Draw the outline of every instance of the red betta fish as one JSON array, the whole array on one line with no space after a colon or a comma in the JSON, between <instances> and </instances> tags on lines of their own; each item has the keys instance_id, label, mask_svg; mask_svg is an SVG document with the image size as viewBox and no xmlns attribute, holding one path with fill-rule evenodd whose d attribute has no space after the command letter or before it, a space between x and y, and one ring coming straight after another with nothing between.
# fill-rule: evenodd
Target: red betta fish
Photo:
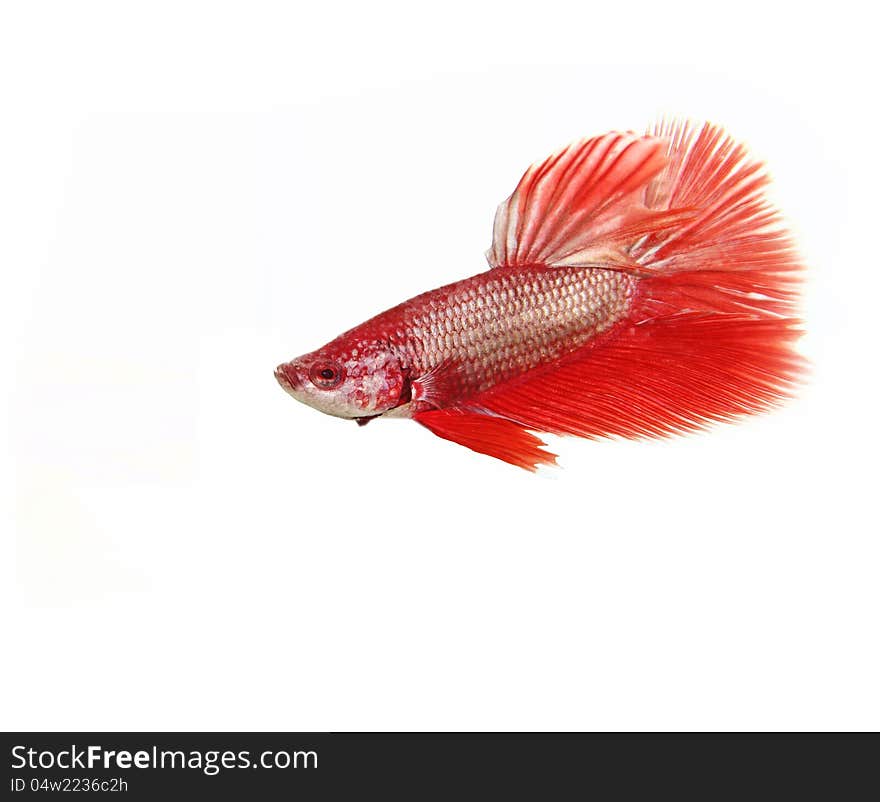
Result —
<instances>
[{"instance_id":1,"label":"red betta fish","mask_svg":"<svg viewBox=\"0 0 880 802\"><path fill-rule=\"evenodd\" d=\"M793 347L801 328L794 314L801 267L791 240L762 191L768 181L761 165L716 125L662 122L645 136L616 132L574 143L527 170L512 195L497 208L488 271L425 293L376 316L315 351L278 366L275 377L291 396L325 413L365 423L375 417L410 417L443 438L529 470L556 460L533 431L587 437L656 437L699 429L714 421L727 421L767 409L791 393L803 363Z\"/></svg>"}]
</instances>

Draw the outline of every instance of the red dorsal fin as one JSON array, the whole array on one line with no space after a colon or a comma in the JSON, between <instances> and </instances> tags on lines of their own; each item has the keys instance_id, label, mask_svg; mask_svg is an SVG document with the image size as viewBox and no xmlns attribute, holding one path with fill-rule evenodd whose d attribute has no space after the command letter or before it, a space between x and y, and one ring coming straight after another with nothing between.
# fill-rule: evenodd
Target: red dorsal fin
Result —
<instances>
[{"instance_id":1,"label":"red dorsal fin","mask_svg":"<svg viewBox=\"0 0 880 802\"><path fill-rule=\"evenodd\" d=\"M480 413L451 408L440 410L429 410L415 414L414 419L438 436L522 468L533 471L541 464L555 464L555 455L542 449L543 441L512 421Z\"/></svg>"},{"instance_id":2,"label":"red dorsal fin","mask_svg":"<svg viewBox=\"0 0 880 802\"><path fill-rule=\"evenodd\" d=\"M666 141L658 137L621 133L611 133L575 143L528 169L511 196L499 206L496 213L492 248L486 254L492 267L542 264L550 266L581 265L602 261L627 240L679 224L688 210L648 210L639 198L648 182L666 165Z\"/></svg>"}]
</instances>

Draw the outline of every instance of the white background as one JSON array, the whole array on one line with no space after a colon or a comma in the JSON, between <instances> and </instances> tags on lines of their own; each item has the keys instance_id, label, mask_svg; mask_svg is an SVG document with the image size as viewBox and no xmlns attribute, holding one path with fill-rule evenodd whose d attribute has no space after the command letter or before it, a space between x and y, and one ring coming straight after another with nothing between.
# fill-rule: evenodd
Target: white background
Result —
<instances>
[{"instance_id":1,"label":"white background","mask_svg":"<svg viewBox=\"0 0 880 802\"><path fill-rule=\"evenodd\" d=\"M1 729L840 729L880 727L877 486L877 148L875 28L851 4L541 3L363 4L4 3L0 15L0 253L10 480L4 482L3 611L0 716ZM647 126L660 113L713 119L750 144L775 175L773 195L791 222L810 268L804 306L813 374L800 398L778 413L696 437L650 444L554 440L563 467L533 476L440 440L411 422L377 422L363 429L296 404L274 383L273 367L412 294L483 270L494 210L528 164L580 135Z\"/></svg>"}]
</instances>

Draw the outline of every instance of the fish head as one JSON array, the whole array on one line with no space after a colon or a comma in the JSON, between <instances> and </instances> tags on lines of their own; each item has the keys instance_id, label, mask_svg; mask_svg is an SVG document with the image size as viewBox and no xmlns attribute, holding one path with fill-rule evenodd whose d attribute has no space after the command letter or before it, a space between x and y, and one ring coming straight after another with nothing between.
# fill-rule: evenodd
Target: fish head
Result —
<instances>
[{"instance_id":1,"label":"fish head","mask_svg":"<svg viewBox=\"0 0 880 802\"><path fill-rule=\"evenodd\" d=\"M342 418L368 420L408 401L404 396L407 386L406 377L399 360L387 343L364 341L348 342L341 338L317 350L280 365L275 370L276 379L285 391L297 400L326 414Z\"/></svg>"}]
</instances>

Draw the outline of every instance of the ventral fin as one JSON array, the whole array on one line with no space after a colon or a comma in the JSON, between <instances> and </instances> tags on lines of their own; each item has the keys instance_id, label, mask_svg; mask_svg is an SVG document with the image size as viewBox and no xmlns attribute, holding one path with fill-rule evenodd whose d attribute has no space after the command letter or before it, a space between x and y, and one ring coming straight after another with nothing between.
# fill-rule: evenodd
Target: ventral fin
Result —
<instances>
[{"instance_id":1,"label":"ventral fin","mask_svg":"<svg viewBox=\"0 0 880 802\"><path fill-rule=\"evenodd\" d=\"M509 420L475 412L452 408L425 411L416 414L413 418L439 437L457 443L477 452L491 456L530 471L535 471L539 464L555 464L555 455L542 449L545 443L520 425Z\"/></svg>"},{"instance_id":2,"label":"ventral fin","mask_svg":"<svg viewBox=\"0 0 880 802\"><path fill-rule=\"evenodd\" d=\"M690 212L686 209L648 209L642 201L644 187L665 167L667 144L662 137L615 133L576 142L526 171L512 195L498 207L495 219L493 243L486 256L492 268L519 265L578 266L600 262L627 242L647 233L676 226Z\"/></svg>"}]
</instances>

